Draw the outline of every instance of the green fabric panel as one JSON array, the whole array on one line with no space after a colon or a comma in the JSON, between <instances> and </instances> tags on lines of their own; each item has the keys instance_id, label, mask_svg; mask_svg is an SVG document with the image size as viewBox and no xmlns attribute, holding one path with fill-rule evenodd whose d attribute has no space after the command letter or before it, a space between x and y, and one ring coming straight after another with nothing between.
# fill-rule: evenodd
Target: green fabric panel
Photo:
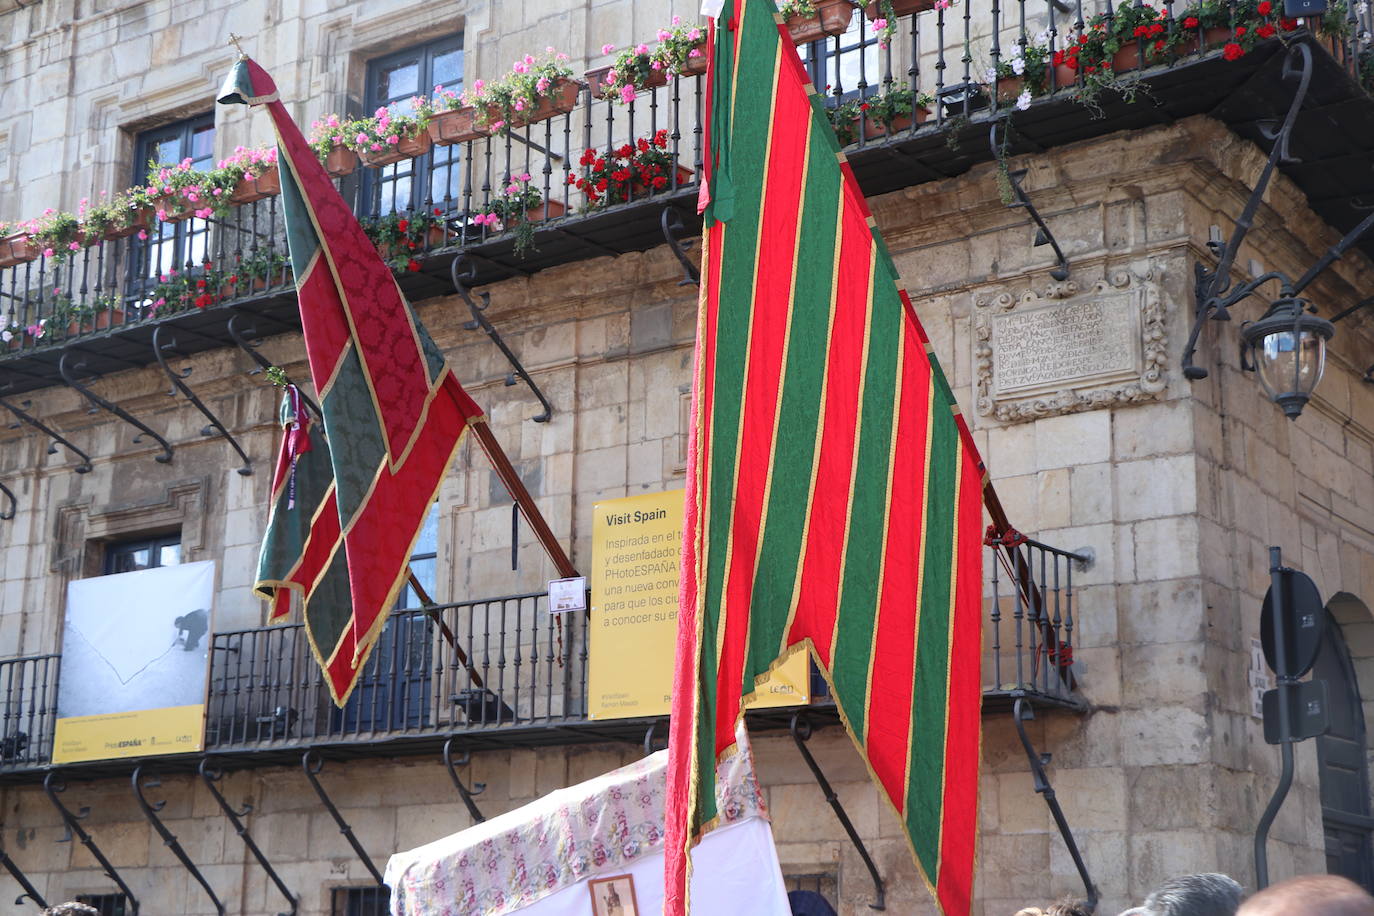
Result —
<instances>
[{"instance_id":1,"label":"green fabric panel","mask_svg":"<svg viewBox=\"0 0 1374 916\"><path fill-rule=\"evenodd\" d=\"M932 407L930 466L927 474L923 571L912 715L911 745L915 748L944 748L945 742L949 639L958 488L960 436L952 414L941 407L937 390ZM920 765L912 765L908 789L907 826L915 850L929 876L937 874L943 791L943 754L923 754Z\"/></svg>"},{"instance_id":2,"label":"green fabric panel","mask_svg":"<svg viewBox=\"0 0 1374 916\"><path fill-rule=\"evenodd\" d=\"M417 329L422 351L426 363L430 384L436 381L446 365L446 361L444 355L434 342L426 327L420 322L413 305L407 301L406 306Z\"/></svg>"},{"instance_id":3,"label":"green fabric panel","mask_svg":"<svg viewBox=\"0 0 1374 916\"><path fill-rule=\"evenodd\" d=\"M866 705L874 630L886 538L886 525L896 384L900 376L899 361L903 311L894 294L884 295L876 289L868 331L868 356L864 374L849 533L847 538L832 671L838 701L844 710L857 741L865 739ZM871 282L877 282L884 274L876 268Z\"/></svg>"},{"instance_id":4,"label":"green fabric panel","mask_svg":"<svg viewBox=\"0 0 1374 916\"><path fill-rule=\"evenodd\" d=\"M710 200L703 214L704 227L709 228L719 221L728 221L734 218L737 202L733 180L732 149L729 137L732 128L730 102L733 88L734 49L729 33L724 27L735 15L734 0L726 0L718 19L715 68L712 76L713 80L710 117L710 147L706 154L711 161L709 175Z\"/></svg>"},{"instance_id":5,"label":"green fabric panel","mask_svg":"<svg viewBox=\"0 0 1374 916\"><path fill-rule=\"evenodd\" d=\"M336 436L331 442L338 493L339 511L345 525L362 503L386 454L385 441L368 382L356 349L350 345L343 356L343 363L320 405L329 422L347 430L347 435Z\"/></svg>"},{"instance_id":6,"label":"green fabric panel","mask_svg":"<svg viewBox=\"0 0 1374 916\"><path fill-rule=\"evenodd\" d=\"M274 507L272 524L265 531L258 566L257 579L284 581L299 557L309 534L311 521L324 498L333 479L333 473L328 446L317 424L310 431L312 449L300 456L296 464L295 508L287 509L290 498L290 482L286 482Z\"/></svg>"},{"instance_id":7,"label":"green fabric panel","mask_svg":"<svg viewBox=\"0 0 1374 916\"><path fill-rule=\"evenodd\" d=\"M823 131L833 136L833 130L812 120L808 142L812 152L802 187L796 268L788 346L780 382L781 396L766 521L751 605L751 638L745 674L745 689L775 661L782 646L801 553L813 483L813 464L819 441L827 342L835 277L836 222L840 203L841 178L832 156L818 135Z\"/></svg>"},{"instance_id":8,"label":"green fabric panel","mask_svg":"<svg viewBox=\"0 0 1374 916\"><path fill-rule=\"evenodd\" d=\"M288 245L294 276L298 281L304 277L307 268L321 247L320 242L310 218L309 212L293 174L288 165L284 154L279 145L278 151L281 182L281 195ZM320 265L320 269L328 269L327 262Z\"/></svg>"},{"instance_id":9,"label":"green fabric panel","mask_svg":"<svg viewBox=\"0 0 1374 916\"><path fill-rule=\"evenodd\" d=\"M709 487L703 496L708 501L709 527L704 547L707 561L701 648L703 702L699 749L703 771L714 762L716 691L716 631L720 619L728 543L732 527L736 456L753 297L754 272L764 176L749 176L737 190L737 209L726 227L721 261L713 394L712 436L709 451ZM747 3L740 49L740 80L743 85L774 85L777 75L774 68L779 38L763 3ZM748 92L736 101L738 131L733 131L726 142L737 162L765 164L773 93ZM702 791L700 800L703 822L715 817L714 792ZM734 4L728 3L720 21L727 22Z\"/></svg>"},{"instance_id":10,"label":"green fabric panel","mask_svg":"<svg viewBox=\"0 0 1374 916\"><path fill-rule=\"evenodd\" d=\"M304 619L321 657L322 664L328 660L340 637L351 624L352 600L345 548L340 545L310 599Z\"/></svg>"}]
</instances>

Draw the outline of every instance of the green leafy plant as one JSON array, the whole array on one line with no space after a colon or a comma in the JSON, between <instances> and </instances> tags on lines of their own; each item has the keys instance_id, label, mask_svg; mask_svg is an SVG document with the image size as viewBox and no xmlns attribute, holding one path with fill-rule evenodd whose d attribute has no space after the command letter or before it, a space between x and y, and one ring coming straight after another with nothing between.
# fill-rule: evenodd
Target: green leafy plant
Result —
<instances>
[{"instance_id":1,"label":"green leafy plant","mask_svg":"<svg viewBox=\"0 0 1374 916\"><path fill-rule=\"evenodd\" d=\"M859 127L859 120L862 114L860 100L854 99L826 108L826 115L836 135L837 141L842 148L856 143L858 139Z\"/></svg>"},{"instance_id":2,"label":"green leafy plant","mask_svg":"<svg viewBox=\"0 0 1374 916\"><path fill-rule=\"evenodd\" d=\"M139 192L143 189L130 189L110 195L102 191L97 203L83 208L80 214L84 233L89 238L98 238L109 232L126 230L136 225L141 216L149 210L145 201L141 201Z\"/></svg>"},{"instance_id":3,"label":"green leafy plant","mask_svg":"<svg viewBox=\"0 0 1374 916\"><path fill-rule=\"evenodd\" d=\"M361 221L364 231L390 266L396 270L420 271L421 266L413 255L432 242L431 235L443 230L445 224L441 209L434 207L432 211L421 211L411 214L395 212L383 216Z\"/></svg>"},{"instance_id":4,"label":"green leafy plant","mask_svg":"<svg viewBox=\"0 0 1374 916\"><path fill-rule=\"evenodd\" d=\"M31 246L40 248L42 255L58 264L63 263L70 254L81 249L87 243L81 229L80 221L77 216L69 212L48 208L40 217L20 223L18 227L29 234Z\"/></svg>"},{"instance_id":5,"label":"green leafy plant","mask_svg":"<svg viewBox=\"0 0 1374 916\"><path fill-rule=\"evenodd\" d=\"M426 100L417 96L410 100L412 114L398 114L384 106L378 108L370 118L348 120L338 125L339 134L328 134L331 148L334 136L341 136L343 144L356 152L377 154L396 147L404 140L415 138L426 131L431 111Z\"/></svg>"},{"instance_id":6,"label":"green leafy plant","mask_svg":"<svg viewBox=\"0 0 1374 916\"><path fill-rule=\"evenodd\" d=\"M592 149L585 150L579 161L584 170L582 176L570 175L567 181L585 194L588 208L624 202L632 197L641 198L653 192L668 189L672 184L677 166L675 155L668 150L668 130L660 129L651 137L643 137L609 152Z\"/></svg>"},{"instance_id":7,"label":"green leafy plant","mask_svg":"<svg viewBox=\"0 0 1374 916\"><path fill-rule=\"evenodd\" d=\"M499 232L506 228L515 232L514 251L519 258L535 250L533 221L529 219L531 213L544 205L545 199L542 193L531 184L531 176L527 173L512 177L511 181L492 195L485 208L473 217L473 223Z\"/></svg>"},{"instance_id":8,"label":"green leafy plant","mask_svg":"<svg viewBox=\"0 0 1374 916\"><path fill-rule=\"evenodd\" d=\"M657 34L659 44L654 53L655 57L670 75L679 75L684 72L690 61L699 60L705 56L704 43L707 37L699 25L684 25L679 16L674 16L669 28L659 30Z\"/></svg>"},{"instance_id":9,"label":"green leafy plant","mask_svg":"<svg viewBox=\"0 0 1374 916\"><path fill-rule=\"evenodd\" d=\"M462 105L470 105L478 110L477 124L483 128L494 131L525 120L537 110L545 99L553 98L561 90L565 81L571 79L573 70L568 63L568 56L549 47L541 57L528 55L513 64L512 70L501 78L488 82L476 79L471 89L465 91L459 98Z\"/></svg>"},{"instance_id":10,"label":"green leafy plant","mask_svg":"<svg viewBox=\"0 0 1374 916\"><path fill-rule=\"evenodd\" d=\"M896 121L915 118L916 109L931 109L935 102L934 96L928 93L914 93L910 88L895 86L880 94L861 101L859 107L864 116L871 121L881 124L886 130L891 130Z\"/></svg>"}]
</instances>

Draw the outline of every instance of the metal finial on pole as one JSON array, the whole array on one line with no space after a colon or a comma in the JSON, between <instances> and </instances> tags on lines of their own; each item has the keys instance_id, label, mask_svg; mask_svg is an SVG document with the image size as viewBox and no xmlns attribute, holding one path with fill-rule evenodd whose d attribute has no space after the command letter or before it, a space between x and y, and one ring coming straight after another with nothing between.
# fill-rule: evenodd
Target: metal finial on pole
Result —
<instances>
[{"instance_id":1,"label":"metal finial on pole","mask_svg":"<svg viewBox=\"0 0 1374 916\"><path fill-rule=\"evenodd\" d=\"M236 48L241 58L245 58L249 57L240 45L241 37L231 32L228 41L229 44Z\"/></svg>"}]
</instances>

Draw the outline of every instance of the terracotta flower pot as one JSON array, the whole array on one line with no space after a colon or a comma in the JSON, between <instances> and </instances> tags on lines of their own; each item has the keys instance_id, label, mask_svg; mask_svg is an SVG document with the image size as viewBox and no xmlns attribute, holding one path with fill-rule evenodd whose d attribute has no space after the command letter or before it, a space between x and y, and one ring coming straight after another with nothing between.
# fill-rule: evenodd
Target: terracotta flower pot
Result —
<instances>
[{"instance_id":1,"label":"terracotta flower pot","mask_svg":"<svg viewBox=\"0 0 1374 916\"><path fill-rule=\"evenodd\" d=\"M358 164L358 156L354 151L341 144L334 144L325 161L324 166L328 174L332 177L341 177L351 174L356 168Z\"/></svg>"},{"instance_id":2,"label":"terracotta flower pot","mask_svg":"<svg viewBox=\"0 0 1374 916\"><path fill-rule=\"evenodd\" d=\"M998 102L1002 104L1014 104L1026 87L1022 76L1001 77L996 80L995 95Z\"/></svg>"},{"instance_id":3,"label":"terracotta flower pot","mask_svg":"<svg viewBox=\"0 0 1374 916\"><path fill-rule=\"evenodd\" d=\"M632 183L631 188L634 198L638 199L656 193L661 194L673 190L673 185L666 185L662 188L654 189L636 179ZM692 180L693 170L679 164L676 168L676 187L680 187Z\"/></svg>"},{"instance_id":4,"label":"terracotta flower pot","mask_svg":"<svg viewBox=\"0 0 1374 916\"><path fill-rule=\"evenodd\" d=\"M127 226L107 228L101 236L106 240L113 240L131 236L150 227L153 219L153 211L148 208L142 208L133 212Z\"/></svg>"},{"instance_id":5,"label":"terracotta flower pot","mask_svg":"<svg viewBox=\"0 0 1374 916\"><path fill-rule=\"evenodd\" d=\"M893 16L899 16L910 15L929 10L934 9L934 0L892 0ZM871 21L884 17L886 12L882 7L881 0L872 0L865 9L865 16Z\"/></svg>"},{"instance_id":6,"label":"terracotta flower pot","mask_svg":"<svg viewBox=\"0 0 1374 916\"><path fill-rule=\"evenodd\" d=\"M519 127L545 120L556 114L571 112L576 106L583 84L573 79L561 78L533 109L512 113L510 121L505 127ZM487 124L495 124L503 119L503 113L498 106L490 106L487 110Z\"/></svg>"},{"instance_id":7,"label":"terracotta flower pot","mask_svg":"<svg viewBox=\"0 0 1374 916\"><path fill-rule=\"evenodd\" d=\"M239 181L231 195L230 202L237 204L245 204L280 194L280 175L277 165L272 165L255 178L247 175Z\"/></svg>"},{"instance_id":8,"label":"terracotta flower pot","mask_svg":"<svg viewBox=\"0 0 1374 916\"><path fill-rule=\"evenodd\" d=\"M618 87L609 87L605 85L607 75L614 67L608 66L585 72L585 77L594 97L607 97L620 91ZM644 82L636 87L637 90L654 88L667 84L667 74L665 70L651 71Z\"/></svg>"},{"instance_id":9,"label":"terracotta flower pot","mask_svg":"<svg viewBox=\"0 0 1374 916\"><path fill-rule=\"evenodd\" d=\"M560 201L546 201L538 206L528 210L524 216L524 222L539 222L559 217L565 214L565 205ZM517 223L513 222L509 223L502 219L497 226L489 227L492 233L503 232L508 228L512 228Z\"/></svg>"},{"instance_id":10,"label":"terracotta flower pot","mask_svg":"<svg viewBox=\"0 0 1374 916\"><path fill-rule=\"evenodd\" d=\"M161 222L176 223L193 217L196 206L180 197L162 198L159 203L158 210Z\"/></svg>"},{"instance_id":11,"label":"terracotta flower pot","mask_svg":"<svg viewBox=\"0 0 1374 916\"><path fill-rule=\"evenodd\" d=\"M890 134L897 134L910 129L913 124L913 118L905 115L893 119L890 125L885 125L881 122L864 117L863 122L864 139L869 140L879 139ZM916 107L915 112L915 118L914 123L918 124L924 123L931 114L930 110L924 107Z\"/></svg>"},{"instance_id":12,"label":"terracotta flower pot","mask_svg":"<svg viewBox=\"0 0 1374 916\"><path fill-rule=\"evenodd\" d=\"M29 243L30 239L28 232L17 232L0 239L0 268L7 267L35 259L40 254L38 250L31 248Z\"/></svg>"},{"instance_id":13,"label":"terracotta flower pot","mask_svg":"<svg viewBox=\"0 0 1374 916\"><path fill-rule=\"evenodd\" d=\"M1051 66L1052 73L1053 89L1061 89L1074 86L1077 81L1077 70L1065 64L1060 64Z\"/></svg>"},{"instance_id":14,"label":"terracotta flower pot","mask_svg":"<svg viewBox=\"0 0 1374 916\"><path fill-rule=\"evenodd\" d=\"M425 131L414 136L401 138L396 145L382 144L383 149L376 151L368 149L359 150L358 155L363 164L372 167L380 167L425 154L430 150L433 142L429 133Z\"/></svg>"},{"instance_id":15,"label":"terracotta flower pot","mask_svg":"<svg viewBox=\"0 0 1374 916\"><path fill-rule=\"evenodd\" d=\"M91 316L81 320L79 330L84 331L94 331L105 330L111 327L122 325L125 319L125 315L122 309L100 309ZM68 328L68 336L73 336L76 332L71 327L78 322L73 322Z\"/></svg>"},{"instance_id":16,"label":"terracotta flower pot","mask_svg":"<svg viewBox=\"0 0 1374 916\"><path fill-rule=\"evenodd\" d=\"M1196 53L1200 50L1218 48L1230 41L1234 31L1227 27L1213 27L1205 28L1199 36L1198 30L1187 30L1190 34L1183 42L1178 45L1175 53L1180 56Z\"/></svg>"},{"instance_id":17,"label":"terracotta flower pot","mask_svg":"<svg viewBox=\"0 0 1374 916\"><path fill-rule=\"evenodd\" d=\"M688 56L682 69L682 75L687 76L705 74L708 63L708 55L705 40L694 47L701 53L696 57Z\"/></svg>"},{"instance_id":18,"label":"terracotta flower pot","mask_svg":"<svg viewBox=\"0 0 1374 916\"><path fill-rule=\"evenodd\" d=\"M850 0L818 0L813 4L816 11L815 16L791 16L786 21L786 26L794 44L799 45L807 43L829 36L841 34L848 28L854 14L854 7Z\"/></svg>"},{"instance_id":19,"label":"terracotta flower pot","mask_svg":"<svg viewBox=\"0 0 1374 916\"><path fill-rule=\"evenodd\" d=\"M1121 73L1133 71L1140 68L1140 45L1138 41L1132 40L1120 48L1113 56L1111 62L1111 68L1114 73Z\"/></svg>"},{"instance_id":20,"label":"terracotta flower pot","mask_svg":"<svg viewBox=\"0 0 1374 916\"><path fill-rule=\"evenodd\" d=\"M476 109L470 106L436 113L431 119L427 130L435 145L450 145L474 140L484 135L476 126Z\"/></svg>"}]
</instances>

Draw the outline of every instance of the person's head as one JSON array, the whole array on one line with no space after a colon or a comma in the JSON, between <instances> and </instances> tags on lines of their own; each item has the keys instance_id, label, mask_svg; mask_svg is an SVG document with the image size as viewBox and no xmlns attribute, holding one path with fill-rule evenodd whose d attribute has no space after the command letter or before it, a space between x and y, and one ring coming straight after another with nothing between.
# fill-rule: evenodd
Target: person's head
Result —
<instances>
[{"instance_id":1,"label":"person's head","mask_svg":"<svg viewBox=\"0 0 1374 916\"><path fill-rule=\"evenodd\" d=\"M1242 894L1242 887L1231 878L1221 874L1209 873L1184 876L1166 881L1148 895L1143 905L1124 912L1120 916L1235 916Z\"/></svg>"},{"instance_id":2,"label":"person's head","mask_svg":"<svg viewBox=\"0 0 1374 916\"><path fill-rule=\"evenodd\" d=\"M43 910L42 916L99 916L99 911L93 906L77 902L68 902L48 907Z\"/></svg>"},{"instance_id":3,"label":"person's head","mask_svg":"<svg viewBox=\"0 0 1374 916\"><path fill-rule=\"evenodd\" d=\"M1276 884L1251 896L1241 907L1237 916L1286 916L1300 912L1306 916L1374 916L1374 898L1351 880L1333 875L1309 875L1296 877Z\"/></svg>"},{"instance_id":4,"label":"person's head","mask_svg":"<svg viewBox=\"0 0 1374 916\"><path fill-rule=\"evenodd\" d=\"M1071 902L1060 902L1044 908L1036 907L1028 907L1018 911L1014 916L1089 916L1088 912L1079 904Z\"/></svg>"}]
</instances>

